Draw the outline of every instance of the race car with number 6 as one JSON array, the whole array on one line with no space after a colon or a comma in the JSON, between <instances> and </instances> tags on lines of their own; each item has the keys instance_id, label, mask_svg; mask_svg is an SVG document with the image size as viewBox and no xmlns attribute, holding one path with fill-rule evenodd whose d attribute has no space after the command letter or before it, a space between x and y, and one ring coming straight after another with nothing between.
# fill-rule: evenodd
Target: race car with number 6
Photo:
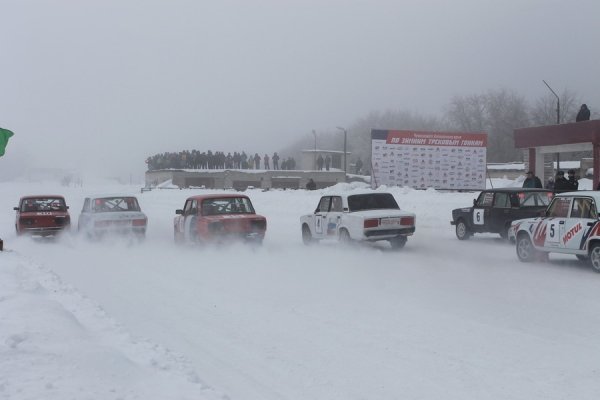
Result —
<instances>
[{"instance_id":1,"label":"race car with number 6","mask_svg":"<svg viewBox=\"0 0 600 400\"><path fill-rule=\"evenodd\" d=\"M527 262L537 259L543 259L550 253L556 253L571 254L583 261L589 260L595 271L600 272L600 222L598 212L598 207L600 203L600 192L594 191L578 191L558 194L552 201L543 217L533 218L514 221L511 229L516 237L516 252L520 261Z\"/></svg>"},{"instance_id":2,"label":"race car with number 6","mask_svg":"<svg viewBox=\"0 0 600 400\"><path fill-rule=\"evenodd\" d=\"M460 240L467 240L475 233L498 233L503 238L509 237L511 223L515 220L540 216L545 210L553 196L553 192L549 190L528 188L498 188L481 191L477 199L473 199L473 206L453 210L451 224L455 226L456 237Z\"/></svg>"}]
</instances>

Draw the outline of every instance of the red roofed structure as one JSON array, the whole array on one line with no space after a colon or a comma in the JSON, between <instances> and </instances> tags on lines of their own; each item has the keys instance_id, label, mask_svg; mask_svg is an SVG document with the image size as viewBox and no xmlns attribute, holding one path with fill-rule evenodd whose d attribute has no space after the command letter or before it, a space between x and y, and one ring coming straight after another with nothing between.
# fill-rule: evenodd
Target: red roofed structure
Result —
<instances>
[{"instance_id":1,"label":"red roofed structure","mask_svg":"<svg viewBox=\"0 0 600 400\"><path fill-rule=\"evenodd\" d=\"M545 183L546 177L543 176L544 172L544 154L593 150L593 167L594 171L593 180L593 188L596 188L600 179L600 120L585 121L556 125L542 126L514 129L515 148L529 149L529 169Z\"/></svg>"}]
</instances>

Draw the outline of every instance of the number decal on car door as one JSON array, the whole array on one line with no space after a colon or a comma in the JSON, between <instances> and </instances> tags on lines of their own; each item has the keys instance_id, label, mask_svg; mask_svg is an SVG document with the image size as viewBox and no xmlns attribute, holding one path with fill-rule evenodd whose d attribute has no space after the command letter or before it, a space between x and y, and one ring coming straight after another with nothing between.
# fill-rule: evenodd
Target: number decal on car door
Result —
<instances>
[{"instance_id":1,"label":"number decal on car door","mask_svg":"<svg viewBox=\"0 0 600 400\"><path fill-rule=\"evenodd\" d=\"M546 241L549 243L557 244L559 241L559 221L557 220L552 220L554 221L549 221L547 225L547 237Z\"/></svg>"},{"instance_id":2,"label":"number decal on car door","mask_svg":"<svg viewBox=\"0 0 600 400\"><path fill-rule=\"evenodd\" d=\"M476 225L484 225L484 210L482 209L474 209L473 212L473 224Z\"/></svg>"}]
</instances>

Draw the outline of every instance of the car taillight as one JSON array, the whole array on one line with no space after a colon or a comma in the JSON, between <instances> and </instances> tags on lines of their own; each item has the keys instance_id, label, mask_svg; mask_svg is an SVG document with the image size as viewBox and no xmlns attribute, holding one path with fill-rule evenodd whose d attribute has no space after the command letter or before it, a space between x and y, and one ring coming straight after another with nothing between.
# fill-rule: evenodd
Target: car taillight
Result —
<instances>
[{"instance_id":1,"label":"car taillight","mask_svg":"<svg viewBox=\"0 0 600 400\"><path fill-rule=\"evenodd\" d=\"M145 226L147 222L146 219L136 219L132 220L132 226Z\"/></svg>"},{"instance_id":2,"label":"car taillight","mask_svg":"<svg viewBox=\"0 0 600 400\"><path fill-rule=\"evenodd\" d=\"M364 221L364 228L371 228L378 227L379 225L379 219L368 219Z\"/></svg>"},{"instance_id":3,"label":"car taillight","mask_svg":"<svg viewBox=\"0 0 600 400\"><path fill-rule=\"evenodd\" d=\"M409 225L411 226L415 224L415 221L414 217L402 217L400 220L400 224L403 225Z\"/></svg>"}]
</instances>

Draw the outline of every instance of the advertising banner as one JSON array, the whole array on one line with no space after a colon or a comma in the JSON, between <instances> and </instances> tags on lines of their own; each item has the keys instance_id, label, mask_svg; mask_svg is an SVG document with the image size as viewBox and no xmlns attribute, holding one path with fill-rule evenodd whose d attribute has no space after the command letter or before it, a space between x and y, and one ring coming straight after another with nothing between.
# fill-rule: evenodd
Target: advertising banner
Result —
<instances>
[{"instance_id":1,"label":"advertising banner","mask_svg":"<svg viewBox=\"0 0 600 400\"><path fill-rule=\"evenodd\" d=\"M386 130L372 130L371 134L372 138L372 187L376 188L381 185L396 186L406 186L422 189L426 188L464 190L485 190L486 166L487 134L483 133L402 131Z\"/></svg>"}]
</instances>

